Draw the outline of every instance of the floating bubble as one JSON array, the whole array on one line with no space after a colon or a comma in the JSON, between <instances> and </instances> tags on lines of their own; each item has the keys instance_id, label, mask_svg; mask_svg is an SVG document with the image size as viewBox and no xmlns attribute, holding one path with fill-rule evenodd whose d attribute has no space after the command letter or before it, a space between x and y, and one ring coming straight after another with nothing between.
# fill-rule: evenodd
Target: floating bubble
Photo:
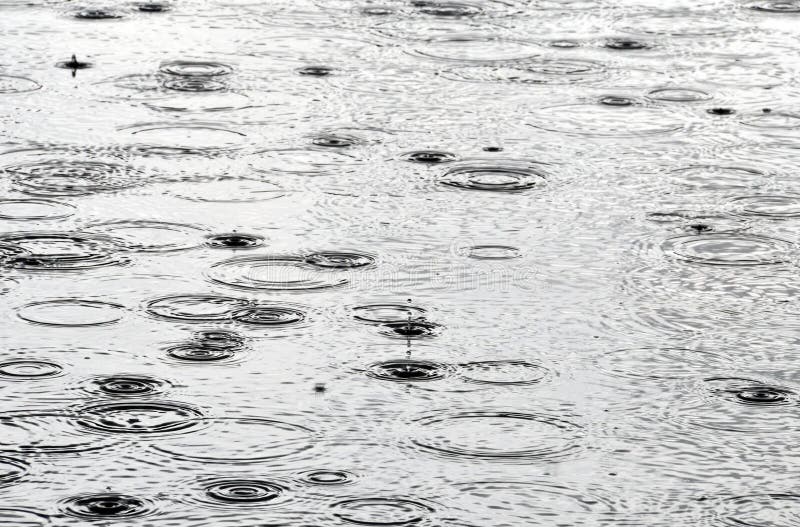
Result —
<instances>
[{"instance_id":1,"label":"floating bubble","mask_svg":"<svg viewBox=\"0 0 800 527\"><path fill-rule=\"evenodd\" d=\"M171 5L165 3L151 2L144 2L136 4L137 9L141 12L154 13L170 11L171 9Z\"/></svg>"},{"instance_id":2,"label":"floating bubble","mask_svg":"<svg viewBox=\"0 0 800 527\"><path fill-rule=\"evenodd\" d=\"M568 457L581 449L580 440L583 434L582 427L561 418L542 414L532 414L517 412L494 412L482 411L436 412L413 421L414 435L410 440L413 445L423 451L450 458L530 463L532 461L554 461Z\"/></svg>"},{"instance_id":3,"label":"floating bubble","mask_svg":"<svg viewBox=\"0 0 800 527\"><path fill-rule=\"evenodd\" d=\"M73 497L63 501L61 507L64 513L71 516L85 519L128 518L140 517L154 512L154 505L150 501L134 496L109 492L96 494L86 494Z\"/></svg>"},{"instance_id":4,"label":"floating bubble","mask_svg":"<svg viewBox=\"0 0 800 527\"><path fill-rule=\"evenodd\" d=\"M18 317L28 322L39 325L61 327L82 327L108 325L118 322L124 317L124 306L112 303L92 300L74 299L59 299L35 302L24 305L17 312Z\"/></svg>"},{"instance_id":5,"label":"floating bubble","mask_svg":"<svg viewBox=\"0 0 800 527\"><path fill-rule=\"evenodd\" d=\"M622 38L616 38L614 39L610 39L604 42L604 47L616 50L637 50L646 49L650 47L647 43L641 41Z\"/></svg>"},{"instance_id":6,"label":"floating bubble","mask_svg":"<svg viewBox=\"0 0 800 527\"><path fill-rule=\"evenodd\" d=\"M319 267L308 263L302 257L280 256L246 256L225 260L212 265L206 274L211 281L231 287L248 290L281 290L296 291L325 289L343 285L349 282L347 277L340 274L326 271Z\"/></svg>"},{"instance_id":7,"label":"floating bubble","mask_svg":"<svg viewBox=\"0 0 800 527\"><path fill-rule=\"evenodd\" d=\"M453 161L457 159L457 155L447 152L428 150L423 150L419 151L414 151L402 155L401 159L414 162L430 164L438 164Z\"/></svg>"},{"instance_id":8,"label":"floating bubble","mask_svg":"<svg viewBox=\"0 0 800 527\"><path fill-rule=\"evenodd\" d=\"M662 245L663 250L668 254L688 262L712 265L743 266L778 264L788 262L794 250L794 245L786 241L770 237L740 233L718 233L714 234L679 236L668 239Z\"/></svg>"},{"instance_id":9,"label":"floating bubble","mask_svg":"<svg viewBox=\"0 0 800 527\"><path fill-rule=\"evenodd\" d=\"M92 431L114 434L161 434L181 432L196 428L203 424L201 411L193 406L182 403L163 401L131 401L129 402L103 402L90 404L76 409L78 424Z\"/></svg>"}]
</instances>

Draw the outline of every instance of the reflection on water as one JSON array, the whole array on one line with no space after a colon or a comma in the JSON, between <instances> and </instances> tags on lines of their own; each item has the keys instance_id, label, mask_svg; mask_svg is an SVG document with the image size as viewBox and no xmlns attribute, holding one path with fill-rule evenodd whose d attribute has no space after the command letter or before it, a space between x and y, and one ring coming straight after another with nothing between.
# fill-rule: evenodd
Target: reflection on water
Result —
<instances>
[{"instance_id":1,"label":"reflection on water","mask_svg":"<svg viewBox=\"0 0 800 527\"><path fill-rule=\"evenodd\" d=\"M51 0L0 0L0 298L0 524L19 527L104 525L189 527L274 525L523 526L673 525L783 527L800 525L800 492L789 468L799 460L794 447L800 424L800 387L794 359L799 308L800 180L797 63L800 2L793 0L650 1L562 0L195 0L110 2Z\"/></svg>"}]
</instances>

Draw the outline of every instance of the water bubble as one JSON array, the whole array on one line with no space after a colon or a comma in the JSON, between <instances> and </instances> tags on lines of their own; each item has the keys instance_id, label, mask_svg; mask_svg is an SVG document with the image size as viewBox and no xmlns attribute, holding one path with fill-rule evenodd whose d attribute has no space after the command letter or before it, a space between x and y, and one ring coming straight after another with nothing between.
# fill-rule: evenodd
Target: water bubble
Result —
<instances>
[{"instance_id":1,"label":"water bubble","mask_svg":"<svg viewBox=\"0 0 800 527\"><path fill-rule=\"evenodd\" d=\"M117 374L97 377L91 380L87 386L87 390L92 393L96 393L118 397L126 397L149 396L163 393L169 384L165 381L150 376L130 374L122 375Z\"/></svg>"},{"instance_id":2,"label":"water bubble","mask_svg":"<svg viewBox=\"0 0 800 527\"><path fill-rule=\"evenodd\" d=\"M308 263L302 257L280 256L248 256L234 258L215 263L207 272L208 278L215 283L246 290L282 290L295 291L324 289L343 285L348 283L348 279L343 275L326 271L319 267Z\"/></svg>"},{"instance_id":3,"label":"water bubble","mask_svg":"<svg viewBox=\"0 0 800 527\"><path fill-rule=\"evenodd\" d=\"M275 305L266 305L261 304L236 311L231 315L234 321L248 325L270 327L292 325L303 321L306 317L306 313L302 310L287 306Z\"/></svg>"},{"instance_id":4,"label":"water bubble","mask_svg":"<svg viewBox=\"0 0 800 527\"><path fill-rule=\"evenodd\" d=\"M401 382L407 382L428 381L441 379L448 375L450 369L447 365L431 361L413 360L410 359L406 360L393 360L375 363L369 366L367 370L367 374L377 379Z\"/></svg>"},{"instance_id":5,"label":"water bubble","mask_svg":"<svg viewBox=\"0 0 800 527\"><path fill-rule=\"evenodd\" d=\"M145 2L136 4L137 9L142 12L153 13L171 11L171 6L165 3L151 2Z\"/></svg>"},{"instance_id":6,"label":"water bubble","mask_svg":"<svg viewBox=\"0 0 800 527\"><path fill-rule=\"evenodd\" d=\"M73 16L78 19L89 20L102 20L119 19L123 17L122 13L116 11L103 9L86 9L75 12Z\"/></svg>"},{"instance_id":7,"label":"water bubble","mask_svg":"<svg viewBox=\"0 0 800 527\"><path fill-rule=\"evenodd\" d=\"M233 232L234 233L226 233L210 235L206 237L206 245L213 248L238 249L248 249L260 247L264 245L265 241L264 237L257 235Z\"/></svg>"},{"instance_id":8,"label":"water bubble","mask_svg":"<svg viewBox=\"0 0 800 527\"><path fill-rule=\"evenodd\" d=\"M31 92L41 89L41 84L31 79L18 76L0 75L0 94L14 94Z\"/></svg>"},{"instance_id":9,"label":"water bubble","mask_svg":"<svg viewBox=\"0 0 800 527\"><path fill-rule=\"evenodd\" d=\"M124 306L112 303L92 300L75 299L69 298L34 302L22 306L17 313L18 317L28 322L39 325L65 327L81 327L109 325L120 321L124 315Z\"/></svg>"},{"instance_id":10,"label":"water bubble","mask_svg":"<svg viewBox=\"0 0 800 527\"><path fill-rule=\"evenodd\" d=\"M652 90L646 94L648 98L655 101L668 102L697 102L709 100L713 97L708 93L698 89L683 87L665 87Z\"/></svg>"},{"instance_id":11,"label":"water bubble","mask_svg":"<svg viewBox=\"0 0 800 527\"><path fill-rule=\"evenodd\" d=\"M170 79L165 81L162 85L165 89L177 91L198 93L223 91L228 88L225 83L216 80L199 77L189 77L187 78Z\"/></svg>"},{"instance_id":12,"label":"water bubble","mask_svg":"<svg viewBox=\"0 0 800 527\"><path fill-rule=\"evenodd\" d=\"M0 201L0 219L13 220L31 220L62 219L72 216L75 212L76 207L70 204L56 201L40 199L4 199Z\"/></svg>"},{"instance_id":13,"label":"water bubble","mask_svg":"<svg viewBox=\"0 0 800 527\"><path fill-rule=\"evenodd\" d=\"M485 165L466 165L448 170L439 180L440 184L461 189L500 192L518 192L524 190L541 187L547 182L545 174L532 166L494 165Z\"/></svg>"},{"instance_id":14,"label":"water bubble","mask_svg":"<svg viewBox=\"0 0 800 527\"><path fill-rule=\"evenodd\" d=\"M168 320L184 322L209 322L230 320L234 312L247 307L252 303L248 300L220 295L170 295L149 301L145 306L147 313L154 316Z\"/></svg>"},{"instance_id":15,"label":"water bubble","mask_svg":"<svg viewBox=\"0 0 800 527\"><path fill-rule=\"evenodd\" d=\"M341 470L311 470L301 473L299 476L300 481L307 484L329 486L346 485L354 483L357 479L356 474Z\"/></svg>"},{"instance_id":16,"label":"water bubble","mask_svg":"<svg viewBox=\"0 0 800 527\"><path fill-rule=\"evenodd\" d=\"M285 501L288 496L288 489L282 485L273 482L260 480L227 478L208 482L204 489L205 495L217 504L242 505L252 504L269 505Z\"/></svg>"},{"instance_id":17,"label":"water bubble","mask_svg":"<svg viewBox=\"0 0 800 527\"><path fill-rule=\"evenodd\" d=\"M314 447L314 434L312 430L301 426L281 421L261 418L218 418L203 420L203 428L191 434L172 439L168 438L161 440L153 446L154 450L172 458L203 463L242 464L259 463L300 453Z\"/></svg>"},{"instance_id":18,"label":"water bubble","mask_svg":"<svg viewBox=\"0 0 800 527\"><path fill-rule=\"evenodd\" d=\"M183 77L212 77L228 75L233 72L233 68L228 65L216 62L190 61L177 60L163 63L158 67L161 73Z\"/></svg>"},{"instance_id":19,"label":"water bubble","mask_svg":"<svg viewBox=\"0 0 800 527\"><path fill-rule=\"evenodd\" d=\"M737 233L718 233L699 235L679 236L668 239L662 245L663 250L668 254L688 262L711 265L744 266L764 265L784 263L788 261L795 248L792 243L782 240L765 236Z\"/></svg>"},{"instance_id":20,"label":"water bubble","mask_svg":"<svg viewBox=\"0 0 800 527\"><path fill-rule=\"evenodd\" d=\"M71 516L88 519L123 518L131 518L143 516L153 512L153 505L150 501L134 496L109 492L96 494L86 494L73 497L62 502L61 507L64 513Z\"/></svg>"},{"instance_id":21,"label":"water bubble","mask_svg":"<svg viewBox=\"0 0 800 527\"><path fill-rule=\"evenodd\" d=\"M493 152L499 152L503 151L503 147L491 146L485 146L487 147L483 147L483 151L495 153Z\"/></svg>"},{"instance_id":22,"label":"water bubble","mask_svg":"<svg viewBox=\"0 0 800 527\"><path fill-rule=\"evenodd\" d=\"M404 304L370 304L368 305L358 306L353 308L354 318L361 321L375 323L404 323L411 319L416 319L423 318L428 311L420 307Z\"/></svg>"},{"instance_id":23,"label":"water bubble","mask_svg":"<svg viewBox=\"0 0 800 527\"><path fill-rule=\"evenodd\" d=\"M600 98L598 102L601 104L609 106L617 106L619 107L632 106L636 104L636 100L628 97L620 96L605 96Z\"/></svg>"},{"instance_id":24,"label":"water bubble","mask_svg":"<svg viewBox=\"0 0 800 527\"><path fill-rule=\"evenodd\" d=\"M48 197L59 196L81 196L105 192L113 192L128 189L146 183L145 174L135 168L120 164L95 161L51 160L3 167L3 170L11 174L11 179L14 185L19 191L31 195Z\"/></svg>"},{"instance_id":25,"label":"water bubble","mask_svg":"<svg viewBox=\"0 0 800 527\"><path fill-rule=\"evenodd\" d=\"M206 330L195 332L192 336L195 341L199 344L206 347L212 347L228 349L240 349L245 343L245 338L238 333L228 330L215 329L211 330Z\"/></svg>"},{"instance_id":26,"label":"water bubble","mask_svg":"<svg viewBox=\"0 0 800 527\"><path fill-rule=\"evenodd\" d=\"M385 16L390 15L395 13L395 10L389 7L375 6L368 6L361 9L361 14L369 16Z\"/></svg>"},{"instance_id":27,"label":"water bubble","mask_svg":"<svg viewBox=\"0 0 800 527\"><path fill-rule=\"evenodd\" d=\"M453 161L457 159L457 155L447 152L428 150L423 150L419 151L414 151L402 155L401 159L414 162L430 164L435 164Z\"/></svg>"},{"instance_id":28,"label":"water bubble","mask_svg":"<svg viewBox=\"0 0 800 527\"><path fill-rule=\"evenodd\" d=\"M523 360L493 360L485 361L471 362L459 365L458 372L460 376L469 382L480 384L503 386L530 385L542 382L550 373L546 368L539 364Z\"/></svg>"},{"instance_id":29,"label":"water bubble","mask_svg":"<svg viewBox=\"0 0 800 527\"><path fill-rule=\"evenodd\" d=\"M583 432L581 427L562 418L543 414L533 414L517 412L480 411L445 411L432 413L413 421L414 433L410 443L423 451L450 458L530 463L532 461L552 461L568 457L581 448L580 442Z\"/></svg>"},{"instance_id":30,"label":"water bubble","mask_svg":"<svg viewBox=\"0 0 800 527\"><path fill-rule=\"evenodd\" d=\"M723 116L732 115L736 113L735 109L729 108L717 107L715 108L711 108L706 110L708 114Z\"/></svg>"},{"instance_id":31,"label":"water bubble","mask_svg":"<svg viewBox=\"0 0 800 527\"><path fill-rule=\"evenodd\" d=\"M65 371L61 365L48 361L20 359L0 363L0 377L9 380L32 380L55 377L60 375Z\"/></svg>"},{"instance_id":32,"label":"water bubble","mask_svg":"<svg viewBox=\"0 0 800 527\"><path fill-rule=\"evenodd\" d=\"M131 401L129 402L102 402L90 404L77 409L78 424L92 431L114 434L162 434L185 431L196 428L203 424L201 410L187 404L165 401Z\"/></svg>"},{"instance_id":33,"label":"water bubble","mask_svg":"<svg viewBox=\"0 0 800 527\"><path fill-rule=\"evenodd\" d=\"M610 39L604 42L604 47L616 50L637 50L646 49L650 47L647 43L641 41L622 38L613 38L615 39Z\"/></svg>"},{"instance_id":34,"label":"water bubble","mask_svg":"<svg viewBox=\"0 0 800 527\"><path fill-rule=\"evenodd\" d=\"M318 267L336 269L340 269L359 268L373 265L376 259L371 255L363 253L330 251L322 251L313 253L305 257L305 262Z\"/></svg>"},{"instance_id":35,"label":"water bubble","mask_svg":"<svg viewBox=\"0 0 800 527\"><path fill-rule=\"evenodd\" d=\"M580 47L582 43L572 40L566 40L560 39L562 40L556 40L548 42L548 45L551 47L561 49L572 49Z\"/></svg>"},{"instance_id":36,"label":"water bubble","mask_svg":"<svg viewBox=\"0 0 800 527\"><path fill-rule=\"evenodd\" d=\"M432 506L418 500L405 499L390 497L374 497L370 498L359 498L344 500L331 505L334 516L344 522L362 525L407 525L421 522L437 511Z\"/></svg>"}]
</instances>

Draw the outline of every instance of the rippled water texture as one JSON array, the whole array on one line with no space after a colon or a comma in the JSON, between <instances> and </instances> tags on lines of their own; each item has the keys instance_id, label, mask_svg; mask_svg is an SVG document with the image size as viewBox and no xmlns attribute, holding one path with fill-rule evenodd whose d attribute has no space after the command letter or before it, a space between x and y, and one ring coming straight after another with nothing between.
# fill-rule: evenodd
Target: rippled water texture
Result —
<instances>
[{"instance_id":1,"label":"rippled water texture","mask_svg":"<svg viewBox=\"0 0 800 527\"><path fill-rule=\"evenodd\" d=\"M348 526L451 527L800 527L797 439L800 430L800 382L796 360L800 321L800 0L0 0L0 527L344 527Z\"/></svg>"}]
</instances>

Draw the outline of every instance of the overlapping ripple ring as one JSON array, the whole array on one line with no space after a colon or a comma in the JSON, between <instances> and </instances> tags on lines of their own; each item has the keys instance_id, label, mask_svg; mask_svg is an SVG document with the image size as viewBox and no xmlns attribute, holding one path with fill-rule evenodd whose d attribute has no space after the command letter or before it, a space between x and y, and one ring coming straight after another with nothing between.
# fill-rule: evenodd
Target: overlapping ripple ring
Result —
<instances>
[{"instance_id":1,"label":"overlapping ripple ring","mask_svg":"<svg viewBox=\"0 0 800 527\"><path fill-rule=\"evenodd\" d=\"M662 245L664 252L687 262L710 265L743 266L765 265L786 263L790 260L795 250L794 245L788 241L754 234L734 233L717 233L713 234L680 236L667 239Z\"/></svg>"},{"instance_id":2,"label":"overlapping ripple ring","mask_svg":"<svg viewBox=\"0 0 800 527\"><path fill-rule=\"evenodd\" d=\"M248 307L252 304L249 300L221 295L189 295L171 295L151 300L145 304L145 309L148 314L163 319L182 322L207 322L230 320L234 312Z\"/></svg>"},{"instance_id":3,"label":"overlapping ripple ring","mask_svg":"<svg viewBox=\"0 0 800 527\"><path fill-rule=\"evenodd\" d=\"M518 192L546 185L546 174L541 170L531 165L517 164L500 165L486 164L469 164L449 169L439 180L439 184L460 189L496 192Z\"/></svg>"},{"instance_id":4,"label":"overlapping ripple ring","mask_svg":"<svg viewBox=\"0 0 800 527\"><path fill-rule=\"evenodd\" d=\"M206 276L213 282L236 288L248 290L287 290L291 291L318 290L344 285L349 281L346 275L326 271L321 267L308 263L304 257L286 256L246 256L236 257L213 264L206 272Z\"/></svg>"},{"instance_id":5,"label":"overlapping ripple ring","mask_svg":"<svg viewBox=\"0 0 800 527\"><path fill-rule=\"evenodd\" d=\"M369 497L367 498L356 498L340 501L331 505L333 516L345 522L360 525L407 525L419 523L437 511L433 506L417 499L390 497Z\"/></svg>"},{"instance_id":6,"label":"overlapping ripple ring","mask_svg":"<svg viewBox=\"0 0 800 527\"><path fill-rule=\"evenodd\" d=\"M131 400L124 402L102 402L94 403L75 409L78 424L91 431L112 434L163 434L187 431L203 425L203 413L194 406L176 402L147 400L135 401Z\"/></svg>"}]
</instances>

